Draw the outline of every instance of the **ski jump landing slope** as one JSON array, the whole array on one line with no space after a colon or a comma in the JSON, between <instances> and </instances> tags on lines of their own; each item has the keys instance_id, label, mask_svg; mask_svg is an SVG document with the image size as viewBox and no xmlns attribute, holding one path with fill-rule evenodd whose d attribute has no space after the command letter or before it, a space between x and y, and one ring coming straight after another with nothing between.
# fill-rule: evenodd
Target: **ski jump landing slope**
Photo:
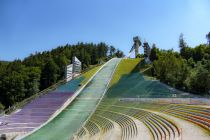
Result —
<instances>
[{"instance_id":1,"label":"ski jump landing slope","mask_svg":"<svg viewBox=\"0 0 210 140\"><path fill-rule=\"evenodd\" d=\"M73 135L83 124L95 109L98 103L106 90L108 84L117 65L120 61L121 60L117 58L113 58L113 59L106 63L87 85L79 94L71 104L66 108L57 116L51 121L30 135L24 138L24 140L69 140Z\"/></svg>"}]
</instances>

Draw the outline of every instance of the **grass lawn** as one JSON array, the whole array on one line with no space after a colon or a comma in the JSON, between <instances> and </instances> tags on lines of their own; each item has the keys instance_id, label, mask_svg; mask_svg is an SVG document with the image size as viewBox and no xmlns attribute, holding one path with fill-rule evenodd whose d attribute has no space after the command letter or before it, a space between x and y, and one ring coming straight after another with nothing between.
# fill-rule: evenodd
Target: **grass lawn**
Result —
<instances>
[{"instance_id":1,"label":"grass lawn","mask_svg":"<svg viewBox=\"0 0 210 140\"><path fill-rule=\"evenodd\" d=\"M92 76L93 76L102 65L98 65L100 66L97 66L93 68L82 74L81 73L81 77L84 77L84 79L81 83L81 85L84 85L91 77Z\"/></svg>"},{"instance_id":2,"label":"grass lawn","mask_svg":"<svg viewBox=\"0 0 210 140\"><path fill-rule=\"evenodd\" d=\"M122 75L127 74L134 72L135 72L139 71L138 64L139 64L141 59L122 59L117 68L110 83L109 87L110 87L117 83L120 79Z\"/></svg>"},{"instance_id":3,"label":"grass lawn","mask_svg":"<svg viewBox=\"0 0 210 140\"><path fill-rule=\"evenodd\" d=\"M149 75L151 75L151 70L150 65L141 65L142 59L122 59L117 68L109 86L109 88L106 94L107 99L108 98L171 98L173 94L177 94L177 97L183 97L185 98L190 96L188 96L182 95L181 92L177 91L172 91L167 87L158 81L153 81L153 79L149 77L146 77ZM145 79L145 75L141 73L141 66L144 70L143 73L147 73L147 74Z\"/></svg>"}]
</instances>

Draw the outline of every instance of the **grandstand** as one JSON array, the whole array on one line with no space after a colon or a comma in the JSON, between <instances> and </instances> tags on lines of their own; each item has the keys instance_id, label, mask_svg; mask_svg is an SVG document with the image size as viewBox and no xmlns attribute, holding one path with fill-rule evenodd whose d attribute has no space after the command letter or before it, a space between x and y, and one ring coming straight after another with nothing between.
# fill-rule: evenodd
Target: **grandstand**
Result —
<instances>
[{"instance_id":1,"label":"grandstand","mask_svg":"<svg viewBox=\"0 0 210 140\"><path fill-rule=\"evenodd\" d=\"M136 139L141 138L141 134L140 130L137 129L137 125L134 120L135 119L142 122L150 130L153 139L179 139L181 136L181 129L172 121L166 118L156 114L151 111L148 111L141 108L135 108L119 105L122 102L118 102L114 104L113 105L113 101L103 101L99 106L96 111L90 119L91 122L95 124L95 126L88 123L84 126L84 128L80 130L77 137L73 138L76 139L81 139L88 136L90 138L98 133L102 133L99 135L102 136L109 131L110 131L115 128L113 122L115 122L120 126L122 133L120 138L124 140L129 139ZM107 120L111 120L112 122L109 121L111 127L104 132L100 132L98 127L97 129L98 130L93 133L92 134L93 127L97 126L97 125L103 129L103 126L100 121L97 121L98 116L105 119L105 121ZM84 130L88 130L84 133L83 132Z\"/></svg>"}]
</instances>

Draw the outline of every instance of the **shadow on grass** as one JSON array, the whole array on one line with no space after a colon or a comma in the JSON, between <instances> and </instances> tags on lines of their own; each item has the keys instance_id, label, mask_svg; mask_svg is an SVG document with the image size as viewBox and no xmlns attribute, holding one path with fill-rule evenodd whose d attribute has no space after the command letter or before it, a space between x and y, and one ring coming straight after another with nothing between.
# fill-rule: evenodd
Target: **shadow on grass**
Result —
<instances>
[{"instance_id":1,"label":"shadow on grass","mask_svg":"<svg viewBox=\"0 0 210 140\"><path fill-rule=\"evenodd\" d=\"M140 98L147 97L145 98L166 97L171 97L171 94L169 89L164 86L163 86L157 81L145 80L143 76L143 75L138 72L134 72L137 70L135 69L134 68L133 73L122 75L120 79L117 84L113 85L107 92L106 97L109 98Z\"/></svg>"}]
</instances>

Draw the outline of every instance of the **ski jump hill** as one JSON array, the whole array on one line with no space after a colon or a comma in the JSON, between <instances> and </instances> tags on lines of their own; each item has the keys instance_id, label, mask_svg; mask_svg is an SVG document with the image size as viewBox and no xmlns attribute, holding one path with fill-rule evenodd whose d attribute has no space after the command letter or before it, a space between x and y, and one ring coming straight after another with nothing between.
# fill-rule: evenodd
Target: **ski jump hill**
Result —
<instances>
[{"instance_id":1,"label":"ski jump hill","mask_svg":"<svg viewBox=\"0 0 210 140\"><path fill-rule=\"evenodd\" d=\"M156 80L150 80L140 72L142 59L127 59L113 58L104 64L84 73L72 80L59 86L54 90L33 100L20 109L8 115L1 116L0 119L0 133L2 137L7 136L7 139L26 140L104 140L108 139L117 140L140 140L138 139L148 140L209 140L210 136L210 103L209 99L201 97L174 89Z\"/></svg>"}]
</instances>

